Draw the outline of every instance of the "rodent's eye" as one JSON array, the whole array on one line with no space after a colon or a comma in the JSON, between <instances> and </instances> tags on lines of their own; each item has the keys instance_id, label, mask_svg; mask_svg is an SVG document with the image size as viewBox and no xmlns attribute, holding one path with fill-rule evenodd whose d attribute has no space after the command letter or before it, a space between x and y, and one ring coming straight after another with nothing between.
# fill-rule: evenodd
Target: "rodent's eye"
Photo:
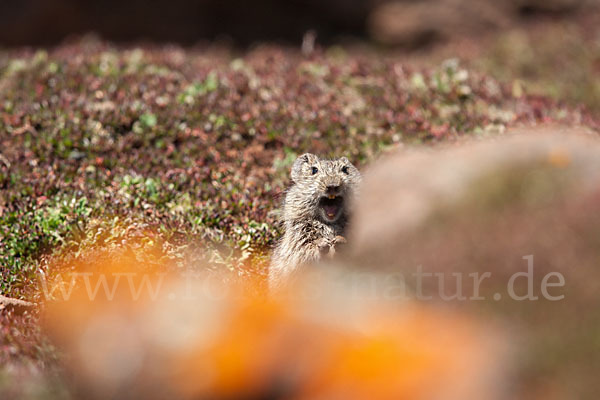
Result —
<instances>
[{"instance_id":1,"label":"rodent's eye","mask_svg":"<svg viewBox=\"0 0 600 400\"><path fill-rule=\"evenodd\" d=\"M341 170L344 174L349 174L349 171L348 166L343 166Z\"/></svg>"},{"instance_id":2,"label":"rodent's eye","mask_svg":"<svg viewBox=\"0 0 600 400\"><path fill-rule=\"evenodd\" d=\"M312 169L312 174L314 175L318 172L318 168L313 166Z\"/></svg>"}]
</instances>

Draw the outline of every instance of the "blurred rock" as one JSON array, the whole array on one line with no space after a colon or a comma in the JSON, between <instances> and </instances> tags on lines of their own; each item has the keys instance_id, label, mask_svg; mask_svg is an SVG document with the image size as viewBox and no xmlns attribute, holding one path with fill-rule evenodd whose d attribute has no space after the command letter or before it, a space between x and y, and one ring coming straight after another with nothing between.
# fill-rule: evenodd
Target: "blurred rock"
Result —
<instances>
[{"instance_id":1,"label":"blurred rock","mask_svg":"<svg viewBox=\"0 0 600 400\"><path fill-rule=\"evenodd\" d=\"M414 48L426 45L458 35L491 30L506 27L509 23L509 18L495 2L485 1L445 0L430 0L428 1L399 1L385 2L379 6L370 14L368 22L369 32L374 39L380 42L391 45L399 45Z\"/></svg>"},{"instance_id":2,"label":"blurred rock","mask_svg":"<svg viewBox=\"0 0 600 400\"><path fill-rule=\"evenodd\" d=\"M344 278L337 280L302 281L284 297L262 297L252 283L226 284L217 275L197 274L188 278L151 274L135 262L118 260L79 278L92 280L105 279L105 288L90 296L97 284L80 284L67 300L50 302L45 311L45 329L65 356L64 360L74 399L165 399L318 399L379 400L412 399L416 400L504 399L506 348L501 334L471 318L443 309L407 302L400 307L369 297L347 285Z\"/></svg>"},{"instance_id":3,"label":"blurred rock","mask_svg":"<svg viewBox=\"0 0 600 400\"><path fill-rule=\"evenodd\" d=\"M427 0L421 1L398 0L394 1L380 1L374 6L367 23L368 30L371 37L384 44L414 48L462 36L472 36L517 25L523 15L550 14L557 16L569 17L571 12L576 11L587 12L598 9L598 0L512 0L507 2L487 0Z\"/></svg>"},{"instance_id":4,"label":"blurred rock","mask_svg":"<svg viewBox=\"0 0 600 400\"><path fill-rule=\"evenodd\" d=\"M575 243L568 239L576 233L573 229L588 230L600 223L600 217L593 216L600 206L596 201L600 195L600 142L596 136L583 129L538 128L531 130L513 131L499 138L482 141L462 142L436 149L408 150L385 159L368 170L354 221L353 241L356 252L365 259L375 260L377 265L397 265L406 263L408 254L423 256L441 269L473 259L473 250L481 248L501 254L527 255L536 249L543 253L556 253ZM561 217L572 222L567 229L555 225L551 231L544 223L556 222ZM592 240L580 258L594 254L600 249L590 245L600 243ZM503 241L496 240L500 229L509 233ZM548 256L558 268L558 259ZM530 252L518 254L517 248ZM478 232L483 226L488 233ZM423 240L416 240L418 235L423 235ZM448 251L429 251L437 248Z\"/></svg>"},{"instance_id":5,"label":"blurred rock","mask_svg":"<svg viewBox=\"0 0 600 400\"><path fill-rule=\"evenodd\" d=\"M534 129L523 129L492 139L467 141L432 149L409 150L397 153L381 161L366 172L349 242L354 244L351 263L364 270L383 270L403 275L414 296L438 302L445 300L478 312L485 310L488 318L503 317L518 329L524 344L518 382L529 390L551 390L546 386L553 377L561 376L561 384L552 389L557 398L588 397L598 389L597 378L600 367L593 362L600 325L597 311L600 306L600 140L596 134L583 130L543 127ZM473 274L482 279L480 285L475 284Z\"/></svg>"}]
</instances>

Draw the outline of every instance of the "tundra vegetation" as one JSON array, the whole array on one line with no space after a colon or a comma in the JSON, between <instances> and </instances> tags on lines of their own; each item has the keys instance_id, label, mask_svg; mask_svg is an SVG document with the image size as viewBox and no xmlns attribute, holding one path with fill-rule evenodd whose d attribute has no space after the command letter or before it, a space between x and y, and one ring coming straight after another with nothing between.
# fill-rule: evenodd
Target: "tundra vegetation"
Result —
<instances>
[{"instance_id":1,"label":"tundra vegetation","mask_svg":"<svg viewBox=\"0 0 600 400\"><path fill-rule=\"evenodd\" d=\"M39 283L69 270L92 252L115 249L144 257L144 264L166 266L174 272L189 265L202 265L236 277L265 279L270 248L280 233L276 210L288 183L289 169L297 156L308 151L329 158L345 155L360 168L385 153L404 146L421 145L434 146L463 138L501 135L508 127L549 123L586 126L598 132L598 46L573 47L571 42L592 43L570 25L567 38L542 48L536 45L539 36L520 33L460 59L441 57L439 52L424 61L391 54L376 56L364 49L318 48L308 55L290 47L260 46L241 54L227 48L213 47L185 49L174 46L121 47L89 37L46 50L22 49L0 50L0 294L39 303L44 297ZM19 314L4 309L0 314L0 364L24 364L36 369L55 364L58 354L40 330L36 311ZM570 68L558 68L552 58L567 48L584 68L585 77L565 75ZM529 81L528 65L543 63ZM557 27L556 35L568 28Z\"/></svg>"}]
</instances>

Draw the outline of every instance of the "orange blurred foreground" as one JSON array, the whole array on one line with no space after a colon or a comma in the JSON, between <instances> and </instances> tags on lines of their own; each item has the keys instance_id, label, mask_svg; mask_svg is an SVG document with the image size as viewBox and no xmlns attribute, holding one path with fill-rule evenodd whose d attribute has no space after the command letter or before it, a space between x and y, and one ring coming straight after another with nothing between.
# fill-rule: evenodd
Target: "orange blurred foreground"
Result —
<instances>
[{"instance_id":1,"label":"orange blurred foreground","mask_svg":"<svg viewBox=\"0 0 600 400\"><path fill-rule=\"evenodd\" d=\"M276 399L484 399L505 398L498 390L503 383L504 349L496 334L463 317L441 308L426 307L415 302L391 303L361 293L335 275L303 278L284 296L263 296L254 283L225 283L221 277L205 273L185 278L139 268L133 260L108 261L94 273L81 276L68 300L51 302L46 306L45 327L54 341L65 353L65 362L75 398L87 398Z\"/></svg>"}]
</instances>

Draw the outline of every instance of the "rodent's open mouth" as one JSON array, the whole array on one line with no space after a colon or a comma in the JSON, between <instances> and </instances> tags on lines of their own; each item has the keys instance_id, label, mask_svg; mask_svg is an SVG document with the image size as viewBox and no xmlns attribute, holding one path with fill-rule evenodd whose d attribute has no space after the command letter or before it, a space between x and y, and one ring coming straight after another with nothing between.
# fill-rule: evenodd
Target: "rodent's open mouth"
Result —
<instances>
[{"instance_id":1,"label":"rodent's open mouth","mask_svg":"<svg viewBox=\"0 0 600 400\"><path fill-rule=\"evenodd\" d=\"M321 211L323 218L327 221L333 222L338 219L341 214L343 207L344 200L342 196L337 196L329 195L320 198L319 203L319 207Z\"/></svg>"}]
</instances>

